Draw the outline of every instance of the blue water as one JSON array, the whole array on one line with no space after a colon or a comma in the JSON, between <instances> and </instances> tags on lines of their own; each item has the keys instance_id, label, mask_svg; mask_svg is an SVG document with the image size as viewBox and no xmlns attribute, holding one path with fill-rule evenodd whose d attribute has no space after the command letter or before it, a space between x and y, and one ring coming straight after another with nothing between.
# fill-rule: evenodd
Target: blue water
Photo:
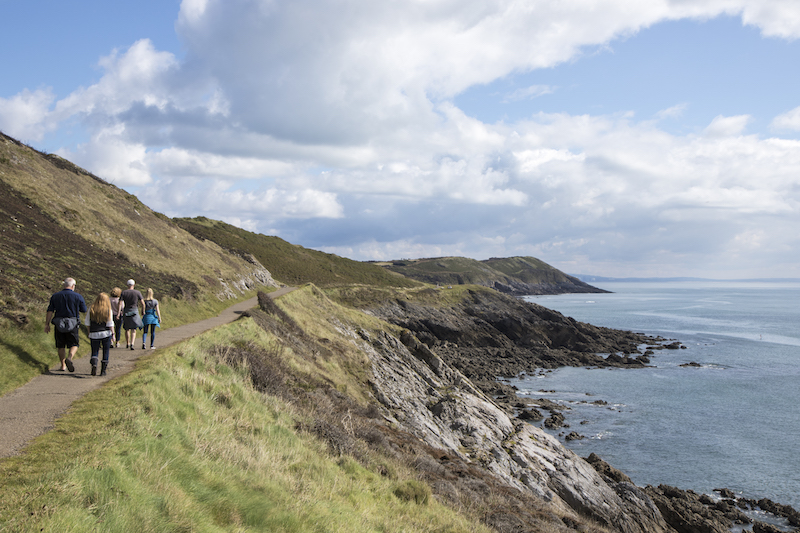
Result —
<instances>
[{"instance_id":1,"label":"blue water","mask_svg":"<svg viewBox=\"0 0 800 533\"><path fill-rule=\"evenodd\" d=\"M511 381L526 395L558 401L571 408L564 413L571 428L556 433L575 431L588 438L566 444L584 458L594 452L630 476L637 486L667 484L712 495L714 489L725 487L750 499L765 497L800 509L800 283L671 282L667 283L625 283L596 284L615 293L528 297L529 300L590 324L634 331L680 340L688 349L657 351L651 359L652 369L601 369L567 368ZM698 362L702 367L680 367L687 362ZM602 399L607 405L591 404Z\"/></svg>"}]
</instances>

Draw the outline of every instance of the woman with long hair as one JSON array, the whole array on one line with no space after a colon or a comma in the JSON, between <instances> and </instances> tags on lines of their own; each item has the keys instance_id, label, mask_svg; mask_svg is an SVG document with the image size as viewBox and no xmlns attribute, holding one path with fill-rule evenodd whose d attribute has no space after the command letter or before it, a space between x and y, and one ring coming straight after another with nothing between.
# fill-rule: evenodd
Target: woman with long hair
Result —
<instances>
[{"instance_id":1,"label":"woman with long hair","mask_svg":"<svg viewBox=\"0 0 800 533\"><path fill-rule=\"evenodd\" d=\"M155 335L155 328L160 327L161 317L159 302L153 296L153 288L148 288L143 302L144 306L144 315L142 319L144 326L142 338L142 349L146 349L146 341L149 328L150 331L150 348L155 349L154 343Z\"/></svg>"},{"instance_id":2,"label":"woman with long hair","mask_svg":"<svg viewBox=\"0 0 800 533\"><path fill-rule=\"evenodd\" d=\"M110 300L114 323L114 334L115 341L113 342L111 347L119 347L119 340L123 321L122 318L117 316L119 314L120 296L122 291L118 286L112 289L110 296Z\"/></svg>"},{"instance_id":3,"label":"woman with long hair","mask_svg":"<svg viewBox=\"0 0 800 533\"><path fill-rule=\"evenodd\" d=\"M109 352L112 342L114 342L114 323L111 304L109 297L107 293L101 292L90 307L85 319L85 323L89 330L89 337L91 345L91 356L90 360L92 377L97 375L98 354L101 347L103 348L103 358L100 376L105 376L109 359Z\"/></svg>"}]
</instances>

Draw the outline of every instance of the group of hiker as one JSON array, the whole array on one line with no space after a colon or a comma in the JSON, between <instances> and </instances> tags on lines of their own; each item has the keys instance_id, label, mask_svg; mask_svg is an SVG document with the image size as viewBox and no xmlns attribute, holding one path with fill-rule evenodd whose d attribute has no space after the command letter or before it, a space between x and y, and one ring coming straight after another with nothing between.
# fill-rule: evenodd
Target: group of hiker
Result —
<instances>
[{"instance_id":1,"label":"group of hiker","mask_svg":"<svg viewBox=\"0 0 800 533\"><path fill-rule=\"evenodd\" d=\"M132 278L127 281L127 289L114 288L109 295L102 291L88 309L84 298L75 290L76 282L72 277L64 280L62 290L52 295L47 310L45 332L49 333L51 323L55 328L54 337L61 365L60 370L74 372L73 358L77 352L79 344L80 313L85 313L85 321L91 345L91 376L97 375L98 362L100 362L100 376L107 375L110 348L119 347L121 330L125 331L126 347L133 350L138 329L142 329L142 349L146 349L148 330L150 335L150 348L155 350L155 328L160 327L162 319L159 302L153 296L153 289L148 289L144 297L140 291L135 289L135 282ZM102 347L102 361L99 361L99 353Z\"/></svg>"}]
</instances>

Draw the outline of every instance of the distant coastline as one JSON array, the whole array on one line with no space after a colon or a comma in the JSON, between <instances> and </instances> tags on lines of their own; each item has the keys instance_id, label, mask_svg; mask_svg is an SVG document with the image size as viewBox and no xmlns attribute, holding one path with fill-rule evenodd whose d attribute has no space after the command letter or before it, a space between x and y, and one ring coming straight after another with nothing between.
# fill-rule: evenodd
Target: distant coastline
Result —
<instances>
[{"instance_id":1,"label":"distant coastline","mask_svg":"<svg viewBox=\"0 0 800 533\"><path fill-rule=\"evenodd\" d=\"M757 278L735 279L724 279L689 277L629 277L623 278L607 277L583 274L568 274L586 283L611 282L734 282L738 283L747 282L772 283L800 283L800 278Z\"/></svg>"}]
</instances>

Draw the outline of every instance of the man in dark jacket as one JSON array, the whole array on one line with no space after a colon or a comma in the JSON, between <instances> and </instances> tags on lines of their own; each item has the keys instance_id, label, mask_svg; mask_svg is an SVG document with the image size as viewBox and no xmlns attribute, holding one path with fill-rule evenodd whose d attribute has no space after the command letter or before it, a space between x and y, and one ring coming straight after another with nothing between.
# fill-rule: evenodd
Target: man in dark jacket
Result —
<instances>
[{"instance_id":1,"label":"man in dark jacket","mask_svg":"<svg viewBox=\"0 0 800 533\"><path fill-rule=\"evenodd\" d=\"M84 298L75 291L76 281L72 278L68 278L64 281L62 290L52 295L47 310L45 329L45 333L49 333L51 322L55 327L55 342L61 364L60 370L68 370L74 373L74 366L72 360L78 349L79 343L79 334L80 314L88 311Z\"/></svg>"}]
</instances>

